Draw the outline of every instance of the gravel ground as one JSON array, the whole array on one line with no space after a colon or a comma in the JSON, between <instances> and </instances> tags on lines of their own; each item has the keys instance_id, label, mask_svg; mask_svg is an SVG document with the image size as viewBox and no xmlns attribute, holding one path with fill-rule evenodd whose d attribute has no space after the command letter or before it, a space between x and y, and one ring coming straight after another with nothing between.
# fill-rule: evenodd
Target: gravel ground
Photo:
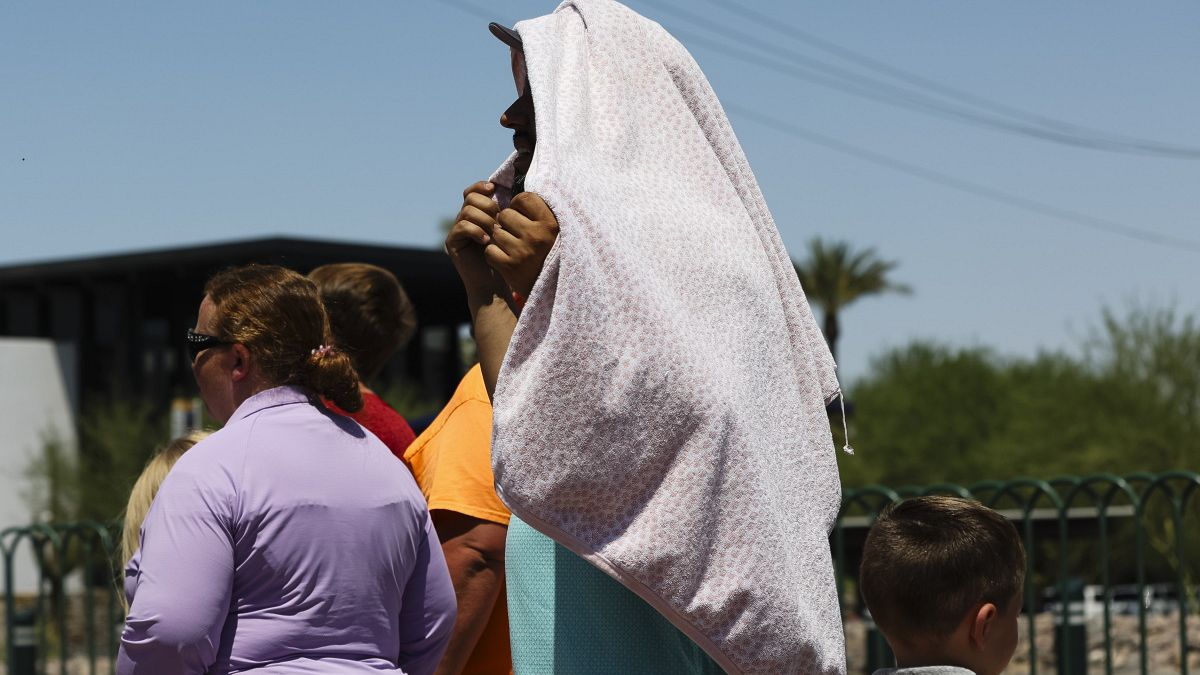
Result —
<instances>
[{"instance_id":1,"label":"gravel ground","mask_svg":"<svg viewBox=\"0 0 1200 675\"><path fill-rule=\"evenodd\" d=\"M1150 674L1180 673L1181 659L1178 626L1178 614L1147 617L1147 642ZM1115 675L1132 675L1140 673L1138 645L1138 622L1136 616L1115 616L1112 627L1112 647L1113 671ZM72 598L68 611L68 636L72 648L67 670L70 675L92 675L85 652L85 620L82 597ZM1056 674L1056 656L1054 648L1054 616L1041 614L1036 617L1037 672L1049 675ZM864 622L854 617L848 617L845 626L848 650L848 672L855 675L865 672L866 638ZM1088 644L1088 672L1094 675L1105 673L1105 656L1102 619L1097 618L1087 623ZM107 596L100 592L95 599L95 624L99 630L97 648L100 655L95 665L95 675L110 675L105 649L103 626L105 622ZM1020 624L1020 639L1016 653L1005 673L1021 674L1030 672L1028 632L1026 618L1022 617ZM1200 614L1188 616L1188 660L1190 672L1200 673ZM53 642L49 651L54 657L46 661L46 673L58 674L57 642ZM7 675L5 664L0 661L0 675ZM0 630L4 613L0 612Z\"/></svg>"},{"instance_id":2,"label":"gravel ground","mask_svg":"<svg viewBox=\"0 0 1200 675\"><path fill-rule=\"evenodd\" d=\"M1149 673L1156 674L1181 673L1181 653L1179 635L1178 614L1147 616L1147 646ZM1112 618L1112 662L1114 675L1132 675L1140 673L1140 666L1138 621L1136 616L1117 616ZM1037 673L1057 674L1057 662L1054 644L1054 616L1042 613L1035 618L1037 661ZM862 621L848 617L846 624L849 674L865 673L865 627ZM1101 674L1105 672L1104 625L1101 617L1087 622L1088 650L1088 674ZM1005 673L1017 675L1030 672L1029 635L1026 617L1022 616L1020 623L1020 637L1015 655ZM1200 615L1188 615L1188 672L1200 673Z\"/></svg>"}]
</instances>

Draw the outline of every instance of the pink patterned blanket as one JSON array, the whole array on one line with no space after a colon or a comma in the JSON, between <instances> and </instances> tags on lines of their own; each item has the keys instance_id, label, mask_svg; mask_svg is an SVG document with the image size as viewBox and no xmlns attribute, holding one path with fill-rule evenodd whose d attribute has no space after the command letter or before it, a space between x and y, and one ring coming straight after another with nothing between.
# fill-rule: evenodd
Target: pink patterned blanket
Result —
<instances>
[{"instance_id":1,"label":"pink patterned blanket","mask_svg":"<svg viewBox=\"0 0 1200 675\"><path fill-rule=\"evenodd\" d=\"M835 368L745 156L712 89L688 52L659 26L611 0L565 1L553 14L519 23L537 118L537 151L525 185L545 199L560 221L560 235L520 318L495 393L493 455L498 492L516 515L590 561L650 602L732 673L844 673L843 636L827 537L840 506L840 486L825 404L838 394ZM511 158L493 177L499 185L512 181Z\"/></svg>"}]
</instances>

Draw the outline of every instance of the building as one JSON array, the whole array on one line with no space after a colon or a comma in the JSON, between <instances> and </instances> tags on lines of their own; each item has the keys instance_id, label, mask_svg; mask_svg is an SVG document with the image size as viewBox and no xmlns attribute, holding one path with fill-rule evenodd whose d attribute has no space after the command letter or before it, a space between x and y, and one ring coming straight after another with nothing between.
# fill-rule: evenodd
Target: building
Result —
<instances>
[{"instance_id":1,"label":"building","mask_svg":"<svg viewBox=\"0 0 1200 675\"><path fill-rule=\"evenodd\" d=\"M195 396L196 390L183 341L186 329L193 326L205 279L223 267L252 263L280 264L304 273L317 266L335 262L367 262L394 271L414 302L419 318L419 329L407 348L395 356L380 378L384 387L402 378L419 386L430 400L442 401L449 397L463 369L460 345L460 328L469 321L464 292L451 263L441 251L290 238L268 238L0 267L0 336L49 339L70 347L76 358L67 379L78 383L79 399L85 407L90 396L119 392L161 403L165 413L173 399Z\"/></svg>"},{"instance_id":2,"label":"building","mask_svg":"<svg viewBox=\"0 0 1200 675\"><path fill-rule=\"evenodd\" d=\"M76 360L70 346L43 339L0 337L0 430L3 434L0 453L0 531L36 520L51 521L55 514L44 510L52 499L41 483L27 479L26 475L35 462L44 461L44 448L53 442L63 452L70 452L76 441L76 430L72 411L77 392L69 374ZM38 569L30 541L18 544L18 537L10 532L1 541L13 556L4 563L14 593L33 594L38 586Z\"/></svg>"}]
</instances>

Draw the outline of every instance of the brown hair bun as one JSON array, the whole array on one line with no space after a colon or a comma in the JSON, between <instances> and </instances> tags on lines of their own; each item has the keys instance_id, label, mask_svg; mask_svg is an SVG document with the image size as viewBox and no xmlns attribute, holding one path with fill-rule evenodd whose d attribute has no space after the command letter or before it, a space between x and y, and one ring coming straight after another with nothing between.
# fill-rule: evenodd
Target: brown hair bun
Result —
<instances>
[{"instance_id":1,"label":"brown hair bun","mask_svg":"<svg viewBox=\"0 0 1200 675\"><path fill-rule=\"evenodd\" d=\"M265 378L272 385L294 385L304 387L351 413L362 408L358 378L348 356L334 347L327 316L315 284L297 272L273 265L248 265L224 270L215 275L206 283L205 292L216 306L217 337L247 346Z\"/></svg>"}]
</instances>

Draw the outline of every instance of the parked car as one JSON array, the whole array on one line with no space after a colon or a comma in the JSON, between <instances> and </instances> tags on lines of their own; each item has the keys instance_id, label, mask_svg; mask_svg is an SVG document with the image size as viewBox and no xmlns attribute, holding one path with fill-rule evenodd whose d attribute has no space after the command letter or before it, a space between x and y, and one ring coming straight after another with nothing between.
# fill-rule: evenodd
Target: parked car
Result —
<instances>
[{"instance_id":1,"label":"parked car","mask_svg":"<svg viewBox=\"0 0 1200 675\"><path fill-rule=\"evenodd\" d=\"M1136 584L1119 584L1109 588L1107 594L1104 587L1099 585L1086 585L1082 587L1082 603L1078 600L1071 601L1071 609L1075 612L1081 611L1084 620L1102 616L1106 596L1110 605L1111 615L1137 616L1139 609L1139 592ZM1155 583L1146 585L1140 593L1141 605L1148 615L1161 615L1179 612L1179 597L1176 585L1171 583ZM1055 585L1044 589L1041 611L1057 614L1061 610L1058 598L1059 587ZM1196 588L1188 604L1188 611L1196 611L1200 606L1200 588Z\"/></svg>"}]
</instances>

